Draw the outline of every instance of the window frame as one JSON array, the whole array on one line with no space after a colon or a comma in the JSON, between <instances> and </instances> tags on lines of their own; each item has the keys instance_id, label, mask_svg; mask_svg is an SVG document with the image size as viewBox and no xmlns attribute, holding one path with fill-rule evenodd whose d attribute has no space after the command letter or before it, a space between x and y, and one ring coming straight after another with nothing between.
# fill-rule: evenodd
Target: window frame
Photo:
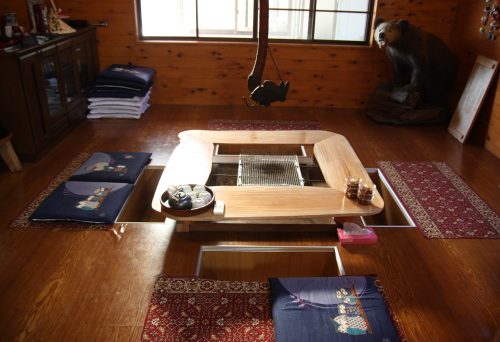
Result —
<instances>
[{"instance_id":1,"label":"window frame","mask_svg":"<svg viewBox=\"0 0 500 342\"><path fill-rule=\"evenodd\" d=\"M269 38L269 42L276 43L301 44L308 45L318 44L321 45L343 45L366 46L370 46L371 42L371 29L374 13L374 6L375 0L368 0L368 7L366 12L342 10L317 10L316 7L317 0L310 0L310 9L270 8L268 10L296 11L305 12L309 12L308 39L302 39ZM313 39L315 28L316 14L320 12L333 13L360 13L367 14L365 30L365 40L361 41ZM251 0L254 2L253 11L253 34L251 38L225 37L199 37L198 14L198 0L196 0L196 37L180 36L144 36L142 32L141 0L135 0L136 5L138 37L141 42L154 41L167 41L206 42L256 42L258 37L258 6L259 0Z\"/></svg>"}]
</instances>

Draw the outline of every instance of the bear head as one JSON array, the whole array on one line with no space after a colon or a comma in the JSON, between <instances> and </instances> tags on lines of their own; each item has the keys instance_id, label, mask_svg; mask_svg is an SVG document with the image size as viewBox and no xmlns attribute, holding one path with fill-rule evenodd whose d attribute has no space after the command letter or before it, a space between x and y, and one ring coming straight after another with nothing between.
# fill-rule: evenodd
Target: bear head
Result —
<instances>
[{"instance_id":1,"label":"bear head","mask_svg":"<svg viewBox=\"0 0 500 342\"><path fill-rule=\"evenodd\" d=\"M383 19L377 18L375 21L374 38L380 48L390 45L399 40L406 30L408 28L409 24L407 20L398 20L384 21Z\"/></svg>"}]
</instances>

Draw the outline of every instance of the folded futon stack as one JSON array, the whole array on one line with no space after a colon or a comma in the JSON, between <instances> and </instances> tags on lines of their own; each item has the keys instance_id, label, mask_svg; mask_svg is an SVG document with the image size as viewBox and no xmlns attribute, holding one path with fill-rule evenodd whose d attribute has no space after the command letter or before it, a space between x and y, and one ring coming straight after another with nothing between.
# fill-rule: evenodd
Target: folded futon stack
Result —
<instances>
[{"instance_id":1,"label":"folded futon stack","mask_svg":"<svg viewBox=\"0 0 500 342\"><path fill-rule=\"evenodd\" d=\"M150 162L151 153L139 152L96 152L65 182L57 187L38 207L29 219L36 221L45 221L62 220L95 223L114 223L145 166Z\"/></svg>"},{"instance_id":2,"label":"folded futon stack","mask_svg":"<svg viewBox=\"0 0 500 342\"><path fill-rule=\"evenodd\" d=\"M89 93L89 113L86 117L90 119L103 118L140 118L149 106L149 100L154 77L156 71L152 68L129 65L113 64L104 70L98 75L95 85Z\"/></svg>"}]
</instances>

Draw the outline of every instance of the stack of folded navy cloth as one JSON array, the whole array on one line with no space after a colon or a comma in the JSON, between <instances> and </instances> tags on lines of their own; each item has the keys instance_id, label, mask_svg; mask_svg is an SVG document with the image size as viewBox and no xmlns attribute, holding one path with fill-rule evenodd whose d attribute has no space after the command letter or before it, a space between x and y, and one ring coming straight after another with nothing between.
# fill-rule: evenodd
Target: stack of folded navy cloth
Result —
<instances>
[{"instance_id":1,"label":"stack of folded navy cloth","mask_svg":"<svg viewBox=\"0 0 500 342\"><path fill-rule=\"evenodd\" d=\"M131 65L113 64L104 70L98 75L95 85L89 92L89 113L86 117L90 119L101 118L140 118L149 106L149 100L154 77L156 72L155 69Z\"/></svg>"}]
</instances>

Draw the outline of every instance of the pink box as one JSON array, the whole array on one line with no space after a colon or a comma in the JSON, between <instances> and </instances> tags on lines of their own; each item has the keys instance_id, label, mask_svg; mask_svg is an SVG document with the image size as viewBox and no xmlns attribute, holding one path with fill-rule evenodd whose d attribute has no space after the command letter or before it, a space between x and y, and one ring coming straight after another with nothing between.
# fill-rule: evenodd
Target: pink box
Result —
<instances>
[{"instance_id":1,"label":"pink box","mask_svg":"<svg viewBox=\"0 0 500 342\"><path fill-rule=\"evenodd\" d=\"M364 228L371 232L368 234L360 234L356 235L352 234L352 235L344 233L342 228L337 228L338 235L341 245L368 245L377 244L378 238L373 229L374 228Z\"/></svg>"}]
</instances>

